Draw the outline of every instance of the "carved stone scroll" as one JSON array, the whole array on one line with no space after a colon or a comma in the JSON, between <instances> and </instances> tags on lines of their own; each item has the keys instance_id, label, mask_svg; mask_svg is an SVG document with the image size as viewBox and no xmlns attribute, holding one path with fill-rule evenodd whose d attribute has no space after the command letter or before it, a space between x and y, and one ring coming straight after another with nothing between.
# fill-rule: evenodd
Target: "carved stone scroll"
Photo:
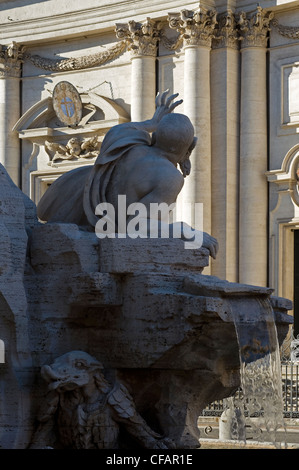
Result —
<instances>
[{"instance_id":1,"label":"carved stone scroll","mask_svg":"<svg viewBox=\"0 0 299 470\"><path fill-rule=\"evenodd\" d=\"M268 33L270 30L270 23L273 18L274 13L265 11L259 5L253 15L249 16L244 12L239 13L238 25L240 34L240 38L242 41L242 47L267 47Z\"/></svg>"},{"instance_id":2,"label":"carved stone scroll","mask_svg":"<svg viewBox=\"0 0 299 470\"><path fill-rule=\"evenodd\" d=\"M231 47L229 48L238 49L239 47L239 37L235 15L233 14L232 10L228 10L226 13L221 15L218 19L218 23L215 29L215 35L213 45L214 48Z\"/></svg>"},{"instance_id":3,"label":"carved stone scroll","mask_svg":"<svg viewBox=\"0 0 299 470\"><path fill-rule=\"evenodd\" d=\"M133 55L156 56L157 47L158 41L160 37L161 24L148 18L142 23L138 23L132 20L127 23L116 23L116 36L120 39L125 39L128 44L128 48Z\"/></svg>"},{"instance_id":4,"label":"carved stone scroll","mask_svg":"<svg viewBox=\"0 0 299 470\"><path fill-rule=\"evenodd\" d=\"M7 77L20 77L21 69L21 64L24 59L25 46L21 46L13 41L10 45L6 46L0 45L0 77L4 78Z\"/></svg>"}]
</instances>

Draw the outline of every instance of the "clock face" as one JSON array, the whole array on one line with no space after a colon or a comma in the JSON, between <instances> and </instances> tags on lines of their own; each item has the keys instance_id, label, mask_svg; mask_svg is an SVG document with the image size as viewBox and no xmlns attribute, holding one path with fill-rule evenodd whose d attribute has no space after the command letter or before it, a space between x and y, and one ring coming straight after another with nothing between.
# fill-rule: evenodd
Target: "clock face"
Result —
<instances>
[{"instance_id":1,"label":"clock face","mask_svg":"<svg viewBox=\"0 0 299 470\"><path fill-rule=\"evenodd\" d=\"M66 81L61 81L54 87L53 94L53 107L56 114L60 121L64 124L68 126L77 126L82 118L82 104L80 96L76 88L70 83Z\"/></svg>"}]
</instances>

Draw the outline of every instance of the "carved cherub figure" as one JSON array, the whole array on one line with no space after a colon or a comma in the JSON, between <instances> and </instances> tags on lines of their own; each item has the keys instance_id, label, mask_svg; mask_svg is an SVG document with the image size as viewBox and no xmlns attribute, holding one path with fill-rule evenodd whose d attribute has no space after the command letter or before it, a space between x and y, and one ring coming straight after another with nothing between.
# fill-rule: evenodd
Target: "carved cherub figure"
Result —
<instances>
[{"instance_id":1,"label":"carved cherub figure","mask_svg":"<svg viewBox=\"0 0 299 470\"><path fill-rule=\"evenodd\" d=\"M112 385L104 378L102 363L83 351L72 351L57 358L51 366L47 365L43 366L41 372L43 377L48 383L48 396L38 419L39 425L30 448L40 448L51 447L81 449L114 449L119 448L119 434L120 428L124 428L140 447L155 449L165 449L174 447L173 443L152 430L136 410L133 400L125 386L119 383Z\"/></svg>"},{"instance_id":2,"label":"carved cherub figure","mask_svg":"<svg viewBox=\"0 0 299 470\"><path fill-rule=\"evenodd\" d=\"M97 135L92 137L84 139L82 143L81 144L81 149L82 155L84 158L91 157L97 157L101 146L101 141L100 143L99 139Z\"/></svg>"},{"instance_id":3,"label":"carved cherub figure","mask_svg":"<svg viewBox=\"0 0 299 470\"><path fill-rule=\"evenodd\" d=\"M97 156L100 148L100 143L97 135L89 138L87 138L82 141L76 137L69 139L66 145L63 145L58 143L47 141L45 143L46 150L51 154L52 152L53 154L51 161L51 165L60 160L71 160L81 158L88 158Z\"/></svg>"}]
</instances>

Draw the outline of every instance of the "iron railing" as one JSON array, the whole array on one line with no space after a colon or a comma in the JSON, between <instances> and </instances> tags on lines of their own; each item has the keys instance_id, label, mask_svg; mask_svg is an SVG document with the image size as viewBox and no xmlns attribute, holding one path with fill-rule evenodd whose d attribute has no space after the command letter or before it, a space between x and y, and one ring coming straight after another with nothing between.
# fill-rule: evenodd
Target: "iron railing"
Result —
<instances>
[{"instance_id":1,"label":"iron railing","mask_svg":"<svg viewBox=\"0 0 299 470\"><path fill-rule=\"evenodd\" d=\"M281 363L282 375L282 391L284 406L284 416L288 418L299 418L299 363L294 363L290 361Z\"/></svg>"}]
</instances>

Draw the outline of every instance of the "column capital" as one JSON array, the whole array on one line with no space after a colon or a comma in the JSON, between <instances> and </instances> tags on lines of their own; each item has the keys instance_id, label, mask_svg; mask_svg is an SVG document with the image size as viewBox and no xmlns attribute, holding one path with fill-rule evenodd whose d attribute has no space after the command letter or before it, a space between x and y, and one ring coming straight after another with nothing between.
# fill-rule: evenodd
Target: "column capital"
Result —
<instances>
[{"instance_id":1,"label":"column capital","mask_svg":"<svg viewBox=\"0 0 299 470\"><path fill-rule=\"evenodd\" d=\"M212 38L214 37L214 31L217 20L216 21L217 14L216 10L208 10L202 7L195 11L183 9L180 13L168 13L169 27L178 31L184 42L184 47L191 46L197 46L199 45L211 47Z\"/></svg>"},{"instance_id":2,"label":"column capital","mask_svg":"<svg viewBox=\"0 0 299 470\"><path fill-rule=\"evenodd\" d=\"M218 24L215 30L215 37L213 43L213 48L222 48L227 47L235 49L239 49L239 36L238 32L236 19L234 13L230 9L225 13L219 15L218 20Z\"/></svg>"},{"instance_id":3,"label":"column capital","mask_svg":"<svg viewBox=\"0 0 299 470\"><path fill-rule=\"evenodd\" d=\"M13 42L7 46L0 45L0 78L8 78L6 77L15 78L19 78L21 73L21 65L24 59L25 46L21 46L15 42Z\"/></svg>"},{"instance_id":4,"label":"column capital","mask_svg":"<svg viewBox=\"0 0 299 470\"><path fill-rule=\"evenodd\" d=\"M270 23L274 16L274 13L263 10L262 7L258 6L255 13L248 15L244 12L239 13L238 24L242 48L249 47L262 47L266 48L268 39L268 31L270 31Z\"/></svg>"},{"instance_id":5,"label":"column capital","mask_svg":"<svg viewBox=\"0 0 299 470\"><path fill-rule=\"evenodd\" d=\"M128 44L128 50L131 50L132 57L143 56L152 56L156 57L157 51L157 45L160 38L161 26L160 22L157 22L148 17L144 22L140 23L132 20L127 23L116 23L116 36L120 39L125 39Z\"/></svg>"}]
</instances>

